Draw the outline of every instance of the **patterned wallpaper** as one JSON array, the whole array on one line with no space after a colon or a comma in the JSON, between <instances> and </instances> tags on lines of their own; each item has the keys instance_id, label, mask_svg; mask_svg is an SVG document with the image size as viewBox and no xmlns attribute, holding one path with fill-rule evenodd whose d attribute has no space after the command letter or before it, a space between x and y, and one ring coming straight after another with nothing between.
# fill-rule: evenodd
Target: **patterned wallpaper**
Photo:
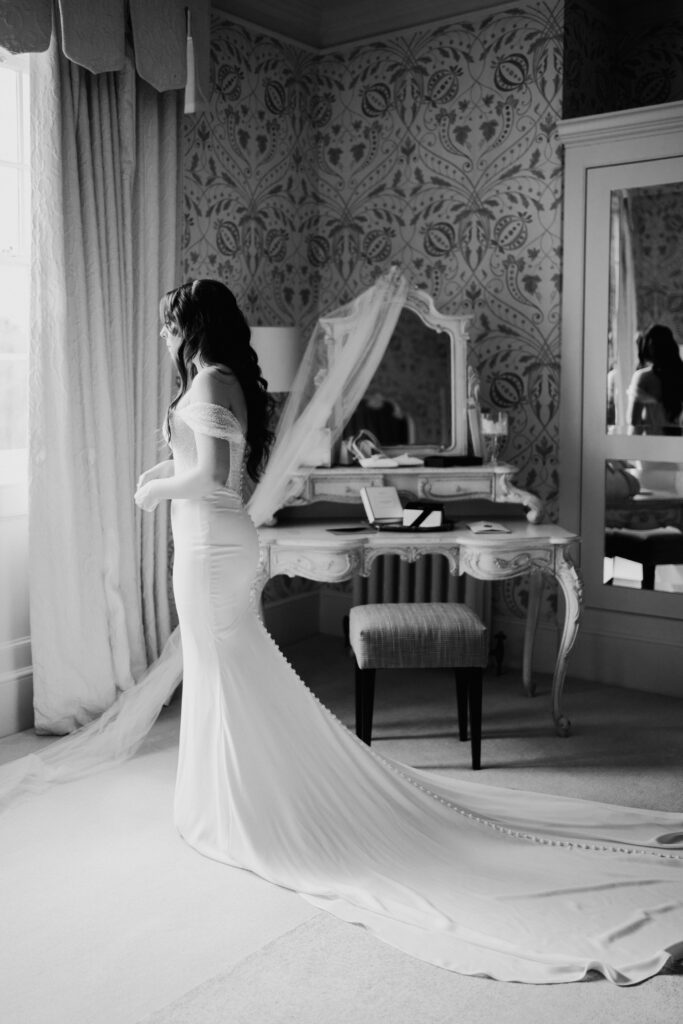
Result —
<instances>
[{"instance_id":1,"label":"patterned wallpaper","mask_svg":"<svg viewBox=\"0 0 683 1024\"><path fill-rule=\"evenodd\" d=\"M636 7L628 20L620 24L616 39L614 75L616 85L613 109L624 109L668 102L683 99L683 8L680 3L669 0L649 0Z\"/></svg>"},{"instance_id":2,"label":"patterned wallpaper","mask_svg":"<svg viewBox=\"0 0 683 1024\"><path fill-rule=\"evenodd\" d=\"M565 0L565 40L563 116L569 118L674 101L683 99L683 7L668 0L653 0L637 5L631 4L626 11L618 3L606 4L596 0Z\"/></svg>"},{"instance_id":3,"label":"patterned wallpaper","mask_svg":"<svg viewBox=\"0 0 683 1024\"><path fill-rule=\"evenodd\" d=\"M640 328L645 328L654 322L664 323L671 328L679 344L683 344L683 184L658 188L636 189L630 191L630 203L637 287L637 305Z\"/></svg>"},{"instance_id":4,"label":"patterned wallpaper","mask_svg":"<svg viewBox=\"0 0 683 1024\"><path fill-rule=\"evenodd\" d=\"M561 163L554 132L561 104L562 5L539 2L487 17L415 30L322 57L318 64L320 111L318 133L320 212L320 302L323 307L359 291L393 260L410 272L413 282L431 293L438 308L449 313L472 312L471 355L482 377L482 401L510 412L512 428L506 456L520 466L519 481L551 501L556 493L557 400L558 396Z\"/></svg>"},{"instance_id":5,"label":"patterned wallpaper","mask_svg":"<svg viewBox=\"0 0 683 1024\"><path fill-rule=\"evenodd\" d=\"M442 23L319 54L216 16L212 29L214 92L207 113L187 119L185 268L188 276L217 275L231 284L253 322L298 323L308 332L318 315L357 294L393 262L400 263L416 286L428 289L444 313L472 312L471 356L481 375L483 402L510 412L511 434L505 456L519 466L518 481L547 500L552 514L557 488L561 242L561 158L554 130L562 108L562 0L537 0L486 16ZM524 594L512 587L508 600L517 611Z\"/></svg>"},{"instance_id":6,"label":"patterned wallpaper","mask_svg":"<svg viewBox=\"0 0 683 1024\"><path fill-rule=\"evenodd\" d=\"M311 273L306 251L307 235L314 228L318 199L315 182L314 131L309 112L312 55L295 44L286 44L273 37L233 25L220 15L212 22L211 55L214 87L208 112L185 118L185 232L183 242L184 266L187 277L214 276L224 280L233 289L251 323L314 325L318 299L310 284Z\"/></svg>"},{"instance_id":7,"label":"patterned wallpaper","mask_svg":"<svg viewBox=\"0 0 683 1024\"><path fill-rule=\"evenodd\" d=\"M613 109L613 26L604 4L596 4L594 0L566 0L564 13L563 118L592 115Z\"/></svg>"}]
</instances>

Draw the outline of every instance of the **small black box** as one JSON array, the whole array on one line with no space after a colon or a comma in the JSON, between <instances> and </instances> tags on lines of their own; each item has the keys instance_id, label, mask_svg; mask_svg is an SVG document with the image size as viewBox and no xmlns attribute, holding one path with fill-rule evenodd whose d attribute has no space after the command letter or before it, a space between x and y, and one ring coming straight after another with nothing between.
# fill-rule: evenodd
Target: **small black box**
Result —
<instances>
[{"instance_id":1,"label":"small black box","mask_svg":"<svg viewBox=\"0 0 683 1024\"><path fill-rule=\"evenodd\" d=\"M478 466L483 465L483 458L479 456L464 455L460 456L436 455L424 456L424 465L428 467L437 468L441 468L463 466Z\"/></svg>"}]
</instances>

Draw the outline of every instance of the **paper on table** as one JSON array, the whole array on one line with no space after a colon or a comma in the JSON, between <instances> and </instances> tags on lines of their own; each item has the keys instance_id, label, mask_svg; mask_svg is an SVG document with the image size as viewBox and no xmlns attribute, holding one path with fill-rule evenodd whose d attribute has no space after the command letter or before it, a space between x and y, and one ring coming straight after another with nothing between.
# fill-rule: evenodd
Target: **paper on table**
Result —
<instances>
[{"instance_id":1,"label":"paper on table","mask_svg":"<svg viewBox=\"0 0 683 1024\"><path fill-rule=\"evenodd\" d=\"M511 533L510 529L503 524L498 522L486 521L482 520L465 524L471 531L478 534L485 533Z\"/></svg>"}]
</instances>

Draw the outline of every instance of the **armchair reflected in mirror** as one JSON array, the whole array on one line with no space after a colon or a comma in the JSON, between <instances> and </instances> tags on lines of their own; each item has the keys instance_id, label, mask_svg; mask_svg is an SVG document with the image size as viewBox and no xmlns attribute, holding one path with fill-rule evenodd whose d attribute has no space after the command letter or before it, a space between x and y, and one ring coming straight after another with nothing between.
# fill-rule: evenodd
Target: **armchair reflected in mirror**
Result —
<instances>
[{"instance_id":1,"label":"armchair reflected in mirror","mask_svg":"<svg viewBox=\"0 0 683 1024\"><path fill-rule=\"evenodd\" d=\"M427 292L410 289L381 362L363 398L343 428L343 438L347 439L365 428L373 434L384 452L390 455L408 452L413 455L465 455L468 448L468 407L467 330L470 316L449 316L439 313Z\"/></svg>"}]
</instances>

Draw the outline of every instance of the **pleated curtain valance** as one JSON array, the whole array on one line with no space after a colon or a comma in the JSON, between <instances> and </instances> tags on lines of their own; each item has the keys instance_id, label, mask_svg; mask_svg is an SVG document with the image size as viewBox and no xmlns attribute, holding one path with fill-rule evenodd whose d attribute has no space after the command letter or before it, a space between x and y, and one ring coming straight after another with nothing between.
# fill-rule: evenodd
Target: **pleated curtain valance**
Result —
<instances>
[{"instance_id":1,"label":"pleated curtain valance","mask_svg":"<svg viewBox=\"0 0 683 1024\"><path fill-rule=\"evenodd\" d=\"M123 67L128 13L137 74L160 92L185 88L187 81L188 55L188 13L192 37L197 92L206 100L209 94L210 0L56 0L0 0L0 44L12 53L41 52L48 48L53 28L53 5L60 22L63 53L68 59L94 73L117 71Z\"/></svg>"}]
</instances>

